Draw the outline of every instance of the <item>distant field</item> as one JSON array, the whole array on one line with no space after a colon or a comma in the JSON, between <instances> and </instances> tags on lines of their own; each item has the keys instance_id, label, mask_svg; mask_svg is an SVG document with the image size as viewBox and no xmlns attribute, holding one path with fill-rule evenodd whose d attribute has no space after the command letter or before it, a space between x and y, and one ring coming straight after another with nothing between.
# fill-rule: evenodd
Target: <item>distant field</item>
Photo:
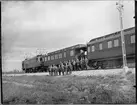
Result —
<instances>
[{"instance_id":1,"label":"distant field","mask_svg":"<svg viewBox=\"0 0 137 105\"><path fill-rule=\"evenodd\" d=\"M120 74L115 75L97 76L76 76L72 75L60 76L34 76L17 76L13 77L7 76L3 76L3 99L5 104L81 104L104 103L135 103L136 98L135 97L135 89L133 86L135 83L135 74L129 71L126 75L126 78Z\"/></svg>"}]
</instances>

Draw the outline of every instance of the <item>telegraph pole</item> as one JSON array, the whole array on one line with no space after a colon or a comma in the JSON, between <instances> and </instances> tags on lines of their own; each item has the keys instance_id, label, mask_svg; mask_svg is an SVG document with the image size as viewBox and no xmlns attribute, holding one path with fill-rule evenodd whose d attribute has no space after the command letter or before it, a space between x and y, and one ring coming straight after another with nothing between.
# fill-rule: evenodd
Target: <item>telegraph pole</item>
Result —
<instances>
[{"instance_id":1,"label":"telegraph pole","mask_svg":"<svg viewBox=\"0 0 137 105\"><path fill-rule=\"evenodd\" d=\"M120 1L116 3L118 11L119 11L120 20L120 24L121 36L122 52L123 60L123 67L124 73L126 73L128 69L126 57L126 51L125 44L125 40L123 32L123 9L124 5L123 4L123 0L118 0Z\"/></svg>"}]
</instances>

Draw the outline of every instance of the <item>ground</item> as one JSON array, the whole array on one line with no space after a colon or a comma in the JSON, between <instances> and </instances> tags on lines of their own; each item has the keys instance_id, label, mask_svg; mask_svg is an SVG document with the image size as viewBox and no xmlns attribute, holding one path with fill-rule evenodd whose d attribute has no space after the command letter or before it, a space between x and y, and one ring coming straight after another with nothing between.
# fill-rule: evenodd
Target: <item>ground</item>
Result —
<instances>
[{"instance_id":1,"label":"ground","mask_svg":"<svg viewBox=\"0 0 137 105\"><path fill-rule=\"evenodd\" d=\"M130 71L128 71L125 76L120 72L114 72L107 70L108 73L105 73L101 75L100 74L105 71L88 71L84 72L84 71L77 72L73 72L72 75L60 76L37 75L32 75L8 76L4 76L2 77L3 81L3 102L6 104L58 104L87 104L98 103L96 104L103 103L121 103L119 104L126 103L135 103L136 99L135 94L135 88L132 86L135 85L135 73ZM93 75L88 75L91 74Z\"/></svg>"}]
</instances>

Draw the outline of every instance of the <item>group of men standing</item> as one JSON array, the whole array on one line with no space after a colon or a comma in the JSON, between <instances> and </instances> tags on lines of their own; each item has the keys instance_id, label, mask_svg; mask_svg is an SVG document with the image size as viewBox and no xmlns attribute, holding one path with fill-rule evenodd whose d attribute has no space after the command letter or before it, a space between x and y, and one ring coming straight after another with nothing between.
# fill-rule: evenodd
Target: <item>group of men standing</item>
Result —
<instances>
[{"instance_id":1,"label":"group of men standing","mask_svg":"<svg viewBox=\"0 0 137 105\"><path fill-rule=\"evenodd\" d=\"M74 58L72 61L68 60L70 61L60 62L60 64L56 65L54 64L50 66L49 65L49 69L48 72L49 70L49 75L53 76L62 75L60 74L65 75L67 75L72 73L72 71L77 71L85 69L87 69L87 66L88 60L85 56L85 58L81 58L80 61L78 58L74 60Z\"/></svg>"}]
</instances>

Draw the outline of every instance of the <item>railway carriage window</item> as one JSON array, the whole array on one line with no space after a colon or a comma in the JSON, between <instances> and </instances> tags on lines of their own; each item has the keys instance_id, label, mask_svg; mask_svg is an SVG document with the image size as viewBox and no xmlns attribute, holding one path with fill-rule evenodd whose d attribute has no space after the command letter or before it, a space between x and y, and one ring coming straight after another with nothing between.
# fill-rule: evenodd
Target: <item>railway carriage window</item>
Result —
<instances>
[{"instance_id":1,"label":"railway carriage window","mask_svg":"<svg viewBox=\"0 0 137 105\"><path fill-rule=\"evenodd\" d=\"M88 48L88 52L90 52L90 45Z\"/></svg>"},{"instance_id":2,"label":"railway carriage window","mask_svg":"<svg viewBox=\"0 0 137 105\"><path fill-rule=\"evenodd\" d=\"M47 57L45 57L45 61L47 61Z\"/></svg>"},{"instance_id":3,"label":"railway carriage window","mask_svg":"<svg viewBox=\"0 0 137 105\"><path fill-rule=\"evenodd\" d=\"M112 41L108 41L108 48L112 48Z\"/></svg>"},{"instance_id":4,"label":"railway carriage window","mask_svg":"<svg viewBox=\"0 0 137 105\"><path fill-rule=\"evenodd\" d=\"M50 56L48 56L48 60L50 60Z\"/></svg>"},{"instance_id":5,"label":"railway carriage window","mask_svg":"<svg viewBox=\"0 0 137 105\"><path fill-rule=\"evenodd\" d=\"M62 58L62 54L60 52L59 57L60 58Z\"/></svg>"},{"instance_id":6,"label":"railway carriage window","mask_svg":"<svg viewBox=\"0 0 137 105\"><path fill-rule=\"evenodd\" d=\"M62 59L62 52L60 56L61 56Z\"/></svg>"},{"instance_id":7,"label":"railway carriage window","mask_svg":"<svg viewBox=\"0 0 137 105\"><path fill-rule=\"evenodd\" d=\"M66 57L66 52L64 52L64 57Z\"/></svg>"},{"instance_id":8,"label":"railway carriage window","mask_svg":"<svg viewBox=\"0 0 137 105\"><path fill-rule=\"evenodd\" d=\"M56 54L55 57L55 59L58 59L58 54Z\"/></svg>"},{"instance_id":9,"label":"railway carriage window","mask_svg":"<svg viewBox=\"0 0 137 105\"><path fill-rule=\"evenodd\" d=\"M44 63L45 60L42 56L42 60Z\"/></svg>"},{"instance_id":10,"label":"railway carriage window","mask_svg":"<svg viewBox=\"0 0 137 105\"><path fill-rule=\"evenodd\" d=\"M92 52L96 51L95 50L95 46L92 46Z\"/></svg>"},{"instance_id":11,"label":"railway carriage window","mask_svg":"<svg viewBox=\"0 0 137 105\"><path fill-rule=\"evenodd\" d=\"M102 50L102 43L99 44L99 49Z\"/></svg>"},{"instance_id":12,"label":"railway carriage window","mask_svg":"<svg viewBox=\"0 0 137 105\"><path fill-rule=\"evenodd\" d=\"M52 61L52 56L50 58Z\"/></svg>"},{"instance_id":13,"label":"railway carriage window","mask_svg":"<svg viewBox=\"0 0 137 105\"><path fill-rule=\"evenodd\" d=\"M114 47L115 47L119 46L119 40L117 39L115 40L114 41Z\"/></svg>"},{"instance_id":14,"label":"railway carriage window","mask_svg":"<svg viewBox=\"0 0 137 105\"><path fill-rule=\"evenodd\" d=\"M74 55L74 51L72 49L70 52L70 56L73 56Z\"/></svg>"},{"instance_id":15,"label":"railway carriage window","mask_svg":"<svg viewBox=\"0 0 137 105\"><path fill-rule=\"evenodd\" d=\"M54 56L51 56L51 60L54 60Z\"/></svg>"},{"instance_id":16,"label":"railway carriage window","mask_svg":"<svg viewBox=\"0 0 137 105\"><path fill-rule=\"evenodd\" d=\"M135 35L132 35L131 38L131 43L135 43Z\"/></svg>"}]
</instances>

